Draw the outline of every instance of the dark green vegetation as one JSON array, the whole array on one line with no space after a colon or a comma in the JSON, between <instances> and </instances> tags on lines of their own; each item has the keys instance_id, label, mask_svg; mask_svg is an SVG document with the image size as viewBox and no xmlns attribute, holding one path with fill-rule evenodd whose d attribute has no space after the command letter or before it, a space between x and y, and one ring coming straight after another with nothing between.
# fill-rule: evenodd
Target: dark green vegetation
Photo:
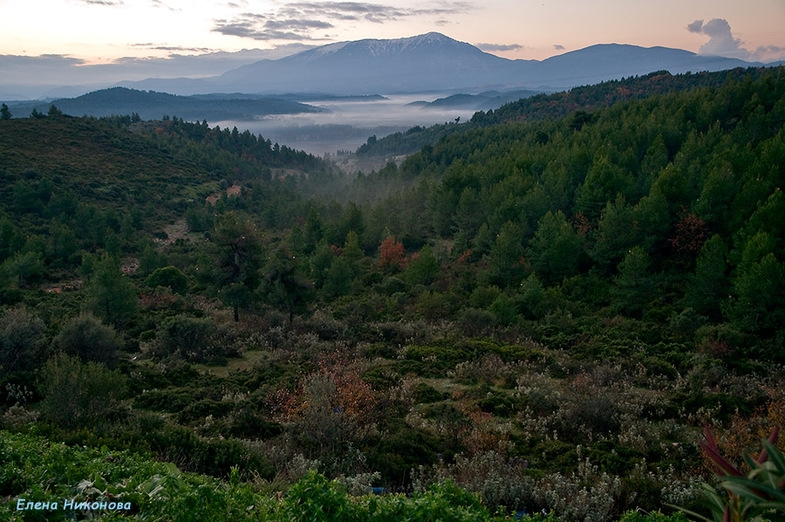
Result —
<instances>
[{"instance_id":1,"label":"dark green vegetation","mask_svg":"<svg viewBox=\"0 0 785 522\"><path fill-rule=\"evenodd\" d=\"M410 154L427 145L432 145L443 136L471 128L481 127L524 120L531 121L565 117L579 111L593 111L620 102L645 99L651 96L678 92L703 87L717 88L729 78L757 77L763 70L737 69L732 71L689 73L682 75L672 75L667 71L656 71L644 76L609 81L596 85L577 87L568 91L551 94L541 94L521 92L520 100L505 104L496 110L478 111L468 123L460 128L456 128L450 123L425 128L417 126L403 132L398 132L377 140L375 137L358 149L358 154L365 156L371 155L392 157L403 154ZM449 97L432 103L444 103L450 101Z\"/></svg>"},{"instance_id":2,"label":"dark green vegetation","mask_svg":"<svg viewBox=\"0 0 785 522\"><path fill-rule=\"evenodd\" d=\"M785 69L730 72L724 81L613 104L606 108L580 106L563 117L462 126L401 163L349 180L320 160L242 133L171 119L159 122L50 116L0 121L2 312L0 324L2 427L67 444L140 454L135 483L85 464L80 475L51 478L52 493L98 474L120 494L168 473L150 458L222 480L182 475L180 486L157 491L164 496L204 483L215 499L216 516L232 519L238 506L274 506L297 520L318 504L361 519L418 506L399 497L349 499L339 485L307 470L338 479L353 494L374 485L393 491L432 492L431 502L468 510L454 519L485 519L498 512L548 512L567 520L615 520L631 509L670 511L675 504L704 514L702 481L712 480L697 443L703 424L713 425L722 455L742 456L785 420L781 367L785 359L785 195ZM2 496L36 498L39 477L15 481L4 468ZM292 485L283 504L267 500L269 493ZM36 443L20 437L5 448Z\"/></svg>"}]
</instances>

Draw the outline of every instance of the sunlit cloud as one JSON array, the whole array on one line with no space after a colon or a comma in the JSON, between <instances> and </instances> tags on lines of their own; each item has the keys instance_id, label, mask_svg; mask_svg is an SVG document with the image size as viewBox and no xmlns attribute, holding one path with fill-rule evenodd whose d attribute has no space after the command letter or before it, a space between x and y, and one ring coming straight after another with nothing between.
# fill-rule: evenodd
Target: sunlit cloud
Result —
<instances>
[{"instance_id":1,"label":"sunlit cloud","mask_svg":"<svg viewBox=\"0 0 785 522\"><path fill-rule=\"evenodd\" d=\"M767 62L785 60L785 47L769 45L771 46L760 46L750 53L750 58L759 61Z\"/></svg>"},{"instance_id":2,"label":"sunlit cloud","mask_svg":"<svg viewBox=\"0 0 785 522\"><path fill-rule=\"evenodd\" d=\"M700 47L699 54L703 55L731 57L735 58L746 59L750 58L750 52L742 47L743 42L732 34L730 25L725 19L715 18L705 23L701 19L688 24L687 28L690 32L709 36L709 41Z\"/></svg>"}]
</instances>

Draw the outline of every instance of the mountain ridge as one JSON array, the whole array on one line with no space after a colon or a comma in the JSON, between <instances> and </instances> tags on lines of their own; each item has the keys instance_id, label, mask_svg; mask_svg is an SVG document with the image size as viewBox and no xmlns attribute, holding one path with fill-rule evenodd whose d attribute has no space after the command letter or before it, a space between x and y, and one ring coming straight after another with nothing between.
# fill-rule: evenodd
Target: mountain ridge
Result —
<instances>
[{"instance_id":1,"label":"mountain ridge","mask_svg":"<svg viewBox=\"0 0 785 522\"><path fill-rule=\"evenodd\" d=\"M503 91L520 89L553 91L614 79L645 74L657 70L667 70L674 74L688 72L713 71L745 67L770 65L730 58L699 55L690 51L660 46L646 47L615 43L598 44L541 60L511 60L487 53L468 43L459 41L436 31L420 35L395 39L366 39L328 44L274 60L265 59L230 70L218 76L203 79L216 92L243 92L265 94L323 92L344 95L381 94L403 94L429 92L456 93L478 93L491 90ZM142 84L149 88L157 88L153 79ZM202 89L206 87L192 84L190 89ZM172 79L164 87L173 88ZM133 88L133 82L124 84Z\"/></svg>"}]
</instances>

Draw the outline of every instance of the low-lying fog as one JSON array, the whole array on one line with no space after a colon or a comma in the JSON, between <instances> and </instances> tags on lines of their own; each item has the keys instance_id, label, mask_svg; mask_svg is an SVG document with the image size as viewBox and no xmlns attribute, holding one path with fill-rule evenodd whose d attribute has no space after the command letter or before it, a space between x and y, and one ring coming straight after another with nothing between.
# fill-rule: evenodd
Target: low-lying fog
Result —
<instances>
[{"instance_id":1,"label":"low-lying fog","mask_svg":"<svg viewBox=\"0 0 785 522\"><path fill-rule=\"evenodd\" d=\"M273 142L316 155L335 155L339 151L353 152L371 136L375 135L379 138L392 133L406 130L416 125L427 126L455 121L458 117L462 121L469 120L476 111L472 109L450 110L412 105L412 102L423 101L429 102L448 95L427 95L387 96L385 100L362 101L315 101L308 104L326 109L331 112L308 114L266 116L254 121L228 121L210 122L211 126L217 125L230 128L236 126L241 132L247 129Z\"/></svg>"}]
</instances>

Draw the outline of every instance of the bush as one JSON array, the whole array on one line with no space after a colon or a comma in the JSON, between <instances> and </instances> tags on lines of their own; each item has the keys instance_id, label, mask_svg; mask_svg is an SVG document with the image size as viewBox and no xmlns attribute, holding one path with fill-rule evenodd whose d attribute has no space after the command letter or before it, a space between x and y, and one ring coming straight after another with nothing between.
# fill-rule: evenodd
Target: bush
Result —
<instances>
[{"instance_id":1,"label":"bush","mask_svg":"<svg viewBox=\"0 0 785 522\"><path fill-rule=\"evenodd\" d=\"M28 311L24 308L13 308L5 311L0 319L0 372L5 373L30 370L36 367L42 359L46 341L45 335L46 327L42 320Z\"/></svg>"},{"instance_id":2,"label":"bush","mask_svg":"<svg viewBox=\"0 0 785 522\"><path fill-rule=\"evenodd\" d=\"M223 363L227 357L233 357L239 354L234 346L231 332L227 329L218 326L209 318L198 318L182 315L166 320L151 347L151 356L162 358L173 355L177 355L190 362L207 363Z\"/></svg>"},{"instance_id":3,"label":"bush","mask_svg":"<svg viewBox=\"0 0 785 522\"><path fill-rule=\"evenodd\" d=\"M115 363L117 358L116 353L123 345L122 340L111 326L104 325L100 320L90 314L82 314L69 321L62 329L53 342L55 348L73 356L79 357L83 362L92 361L111 365Z\"/></svg>"},{"instance_id":4,"label":"bush","mask_svg":"<svg viewBox=\"0 0 785 522\"><path fill-rule=\"evenodd\" d=\"M419 382L414 391L413 400L417 403L421 403L425 404L437 402L444 400L446 396L431 386L423 382Z\"/></svg>"},{"instance_id":5,"label":"bush","mask_svg":"<svg viewBox=\"0 0 785 522\"><path fill-rule=\"evenodd\" d=\"M145 281L146 285L151 288L162 287L167 287L171 289L173 293L177 293L181 295L185 295L188 288L188 278L177 268L172 266L155 269Z\"/></svg>"},{"instance_id":6,"label":"bush","mask_svg":"<svg viewBox=\"0 0 785 522\"><path fill-rule=\"evenodd\" d=\"M122 413L119 402L125 389L125 379L118 373L107 369L104 365L93 362L83 363L78 359L60 352L46 362L42 372L40 385L43 397L42 412L45 418L60 426L68 428L85 427L94 427L98 429L118 418Z\"/></svg>"},{"instance_id":7,"label":"bush","mask_svg":"<svg viewBox=\"0 0 785 522\"><path fill-rule=\"evenodd\" d=\"M282 508L283 519L294 520L323 521L327 522L337 520L349 522L362 520L356 505L350 499L344 488L339 484L311 470L306 476L291 487L288 492Z\"/></svg>"}]
</instances>

